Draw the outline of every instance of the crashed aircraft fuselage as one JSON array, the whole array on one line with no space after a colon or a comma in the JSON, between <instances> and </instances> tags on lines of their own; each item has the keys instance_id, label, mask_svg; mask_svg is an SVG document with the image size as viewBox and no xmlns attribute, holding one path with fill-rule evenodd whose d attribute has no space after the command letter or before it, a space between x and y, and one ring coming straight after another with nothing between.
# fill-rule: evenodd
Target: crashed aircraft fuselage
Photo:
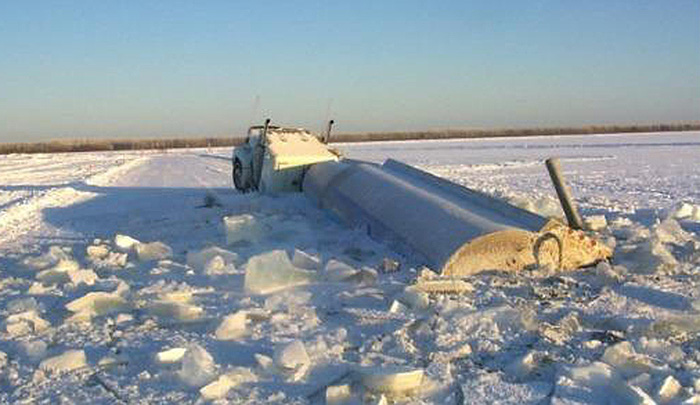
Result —
<instances>
[{"instance_id":1,"label":"crashed aircraft fuselage","mask_svg":"<svg viewBox=\"0 0 700 405\"><path fill-rule=\"evenodd\" d=\"M339 158L335 152L321 153L326 146L316 138L311 139L308 132L275 129L271 134L262 133L260 145L275 145L257 152L259 162L254 162L256 153L235 155L252 157L247 164L251 173L265 173L250 181L266 182L265 191L275 191L275 183L280 191L300 190L317 206L328 211L349 226L363 228L373 238L383 241L399 251L418 256L429 267L447 276L464 276L487 270L517 271L540 265L569 270L594 264L611 256L611 249L582 231L573 229L556 220L548 219L477 191L466 188L389 158L383 165ZM279 162L297 162L292 165Z\"/></svg>"}]
</instances>

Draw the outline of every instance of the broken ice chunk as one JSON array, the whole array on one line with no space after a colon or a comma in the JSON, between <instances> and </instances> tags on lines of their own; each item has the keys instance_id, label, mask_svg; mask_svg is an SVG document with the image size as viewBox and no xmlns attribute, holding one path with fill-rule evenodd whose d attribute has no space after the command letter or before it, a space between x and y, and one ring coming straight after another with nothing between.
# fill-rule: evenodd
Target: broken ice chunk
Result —
<instances>
[{"instance_id":1,"label":"broken ice chunk","mask_svg":"<svg viewBox=\"0 0 700 405\"><path fill-rule=\"evenodd\" d=\"M274 363L273 359L268 356L259 353L255 353L254 356L256 362L260 368L264 371L268 372L272 371L273 365L274 367Z\"/></svg>"},{"instance_id":2,"label":"broken ice chunk","mask_svg":"<svg viewBox=\"0 0 700 405\"><path fill-rule=\"evenodd\" d=\"M398 297L398 300L415 310L421 311L427 309L430 302L427 294L421 291L417 287L411 286L406 288Z\"/></svg>"},{"instance_id":3,"label":"broken ice chunk","mask_svg":"<svg viewBox=\"0 0 700 405\"><path fill-rule=\"evenodd\" d=\"M255 217L249 214L245 214L241 215L224 217L223 219L226 232L227 245L230 245L242 241L258 242L261 239L264 232L264 227Z\"/></svg>"},{"instance_id":4,"label":"broken ice chunk","mask_svg":"<svg viewBox=\"0 0 700 405\"><path fill-rule=\"evenodd\" d=\"M176 363L182 360L187 350L186 348L181 347L177 347L162 351L157 353L155 358L157 362L163 364L167 364Z\"/></svg>"},{"instance_id":5,"label":"broken ice chunk","mask_svg":"<svg viewBox=\"0 0 700 405\"><path fill-rule=\"evenodd\" d=\"M158 297L160 301L176 302L187 303L191 301L193 297L193 293L191 290L183 289L181 290L166 291L158 293Z\"/></svg>"},{"instance_id":6,"label":"broken ice chunk","mask_svg":"<svg viewBox=\"0 0 700 405\"><path fill-rule=\"evenodd\" d=\"M246 333L246 327L247 315L245 311L239 311L224 318L220 325L215 331L215 335L218 340L234 340L239 338Z\"/></svg>"},{"instance_id":7,"label":"broken ice chunk","mask_svg":"<svg viewBox=\"0 0 700 405\"><path fill-rule=\"evenodd\" d=\"M246 266L246 272L244 280L244 288L246 292L254 294L265 294L291 287L312 283L316 273L299 269L293 266L284 250L276 250L250 258Z\"/></svg>"},{"instance_id":8,"label":"broken ice chunk","mask_svg":"<svg viewBox=\"0 0 700 405\"><path fill-rule=\"evenodd\" d=\"M388 312L394 314L409 314L412 312L411 311L408 307L397 300L394 300L390 306Z\"/></svg>"},{"instance_id":9,"label":"broken ice chunk","mask_svg":"<svg viewBox=\"0 0 700 405\"><path fill-rule=\"evenodd\" d=\"M37 273L36 278L44 284L62 284L70 281L70 273L80 270L80 266L79 263L71 259L64 259L59 261L56 265L52 267Z\"/></svg>"},{"instance_id":10,"label":"broken ice chunk","mask_svg":"<svg viewBox=\"0 0 700 405\"><path fill-rule=\"evenodd\" d=\"M201 307L180 302L166 301L154 301L147 306L147 312L151 315L164 319L168 319L180 322L192 322L201 318L205 311Z\"/></svg>"},{"instance_id":11,"label":"broken ice chunk","mask_svg":"<svg viewBox=\"0 0 700 405\"><path fill-rule=\"evenodd\" d=\"M216 369L216 365L212 356L201 346L195 343L188 347L185 354L182 359L182 364L178 374L181 380L186 384L192 387L200 387L208 383L215 377Z\"/></svg>"},{"instance_id":12,"label":"broken ice chunk","mask_svg":"<svg viewBox=\"0 0 700 405\"><path fill-rule=\"evenodd\" d=\"M326 388L326 405L338 405L345 404L351 401L352 397L352 392L350 384L344 384L340 385L331 385Z\"/></svg>"},{"instance_id":13,"label":"broken ice chunk","mask_svg":"<svg viewBox=\"0 0 700 405\"><path fill-rule=\"evenodd\" d=\"M99 277L93 270L87 269L82 270L68 271L69 278L72 284L78 286L76 285L84 284L90 286L95 284Z\"/></svg>"},{"instance_id":14,"label":"broken ice chunk","mask_svg":"<svg viewBox=\"0 0 700 405\"><path fill-rule=\"evenodd\" d=\"M584 223L586 229L593 231L599 231L605 229L607 226L607 221L605 215L592 215L594 216L589 216L585 218Z\"/></svg>"},{"instance_id":15,"label":"broken ice chunk","mask_svg":"<svg viewBox=\"0 0 700 405\"><path fill-rule=\"evenodd\" d=\"M292 264L297 267L302 269L313 270L317 270L320 268L321 264L320 258L305 252L298 249L295 249L292 260Z\"/></svg>"},{"instance_id":16,"label":"broken ice chunk","mask_svg":"<svg viewBox=\"0 0 700 405\"><path fill-rule=\"evenodd\" d=\"M129 309L129 304L124 298L117 294L105 292L90 292L82 297L72 301L65 305L67 309L75 314L68 321L88 321L93 317L119 312Z\"/></svg>"},{"instance_id":17,"label":"broken ice chunk","mask_svg":"<svg viewBox=\"0 0 700 405\"><path fill-rule=\"evenodd\" d=\"M44 341L40 340L36 340L34 341L25 341L20 344L24 352L32 361L36 361L43 357L45 354L48 346Z\"/></svg>"},{"instance_id":18,"label":"broken ice chunk","mask_svg":"<svg viewBox=\"0 0 700 405\"><path fill-rule=\"evenodd\" d=\"M226 268L226 264L223 258L217 255L208 261L202 269L203 274L213 275L218 274L223 274L227 273Z\"/></svg>"},{"instance_id":19,"label":"broken ice chunk","mask_svg":"<svg viewBox=\"0 0 700 405\"><path fill-rule=\"evenodd\" d=\"M415 390L420 387L424 377L424 370L398 366L386 366L384 367L368 367L360 370L361 381L363 385L371 391L389 393L401 393Z\"/></svg>"},{"instance_id":20,"label":"broken ice chunk","mask_svg":"<svg viewBox=\"0 0 700 405\"><path fill-rule=\"evenodd\" d=\"M128 257L127 253L110 252L108 255L100 264L111 267L126 267Z\"/></svg>"},{"instance_id":21,"label":"broken ice chunk","mask_svg":"<svg viewBox=\"0 0 700 405\"><path fill-rule=\"evenodd\" d=\"M618 381L619 379L615 371L607 364L600 362L595 362L588 365L571 368L568 374L572 380L582 385L589 387L602 387L607 385L612 382Z\"/></svg>"},{"instance_id":22,"label":"broken ice chunk","mask_svg":"<svg viewBox=\"0 0 700 405\"><path fill-rule=\"evenodd\" d=\"M37 311L39 308L36 299L32 297L26 298L17 298L12 300L8 302L6 307L8 312L12 313L16 313L30 311Z\"/></svg>"},{"instance_id":23,"label":"broken ice chunk","mask_svg":"<svg viewBox=\"0 0 700 405\"><path fill-rule=\"evenodd\" d=\"M687 333L695 333L700 330L700 315L693 313L686 313L682 314L662 316L650 325L650 332L655 335L666 337L678 334Z\"/></svg>"},{"instance_id":24,"label":"broken ice chunk","mask_svg":"<svg viewBox=\"0 0 700 405\"><path fill-rule=\"evenodd\" d=\"M624 273L626 270L623 266L618 266L612 267L609 263L602 261L596 265L596 266L592 271L596 278L599 283L603 285L608 285L621 282L624 278Z\"/></svg>"},{"instance_id":25,"label":"broken ice chunk","mask_svg":"<svg viewBox=\"0 0 700 405\"><path fill-rule=\"evenodd\" d=\"M647 274L658 272L669 271L676 267L678 263L676 259L668 249L658 238L653 237L640 242L633 251L624 254L623 259L629 263L630 270L640 273Z\"/></svg>"},{"instance_id":26,"label":"broken ice chunk","mask_svg":"<svg viewBox=\"0 0 700 405\"><path fill-rule=\"evenodd\" d=\"M646 353L646 354L658 359L663 359L667 363L679 362L684 358L685 354L681 347L670 340L658 339L643 337L639 341L640 347L639 345L640 351Z\"/></svg>"},{"instance_id":27,"label":"broken ice chunk","mask_svg":"<svg viewBox=\"0 0 700 405\"><path fill-rule=\"evenodd\" d=\"M127 263L128 253L123 253L111 251L107 245L95 245L87 247L87 257L94 266L101 267L109 267L114 268L125 267ZM120 250L126 250L130 252L135 244L128 249L117 249ZM125 246L130 244L127 243Z\"/></svg>"},{"instance_id":28,"label":"broken ice chunk","mask_svg":"<svg viewBox=\"0 0 700 405\"><path fill-rule=\"evenodd\" d=\"M381 269L383 273L392 273L396 272L400 270L400 262L387 257L385 257L382 261L381 265Z\"/></svg>"},{"instance_id":29,"label":"broken ice chunk","mask_svg":"<svg viewBox=\"0 0 700 405\"><path fill-rule=\"evenodd\" d=\"M187 265L193 268L200 273L209 274L220 274L235 272L235 263L238 259L238 254L216 247L211 247L195 252L189 252L186 259Z\"/></svg>"},{"instance_id":30,"label":"broken ice chunk","mask_svg":"<svg viewBox=\"0 0 700 405\"><path fill-rule=\"evenodd\" d=\"M58 246L51 246L47 252L41 255L33 257L29 257L23 260L24 265L31 268L35 270L39 270L44 269L48 267L56 265L59 261L64 260L69 260L71 257L69 253L65 251L62 247Z\"/></svg>"},{"instance_id":31,"label":"broken ice chunk","mask_svg":"<svg viewBox=\"0 0 700 405\"><path fill-rule=\"evenodd\" d=\"M128 364L128 360L123 356L114 356L108 355L103 357L98 361L98 365L104 369L108 369L116 366Z\"/></svg>"},{"instance_id":32,"label":"broken ice chunk","mask_svg":"<svg viewBox=\"0 0 700 405\"><path fill-rule=\"evenodd\" d=\"M171 248L167 245L161 242L152 242L148 243L140 243L134 246L139 260L142 261L163 260L172 257L173 252Z\"/></svg>"},{"instance_id":33,"label":"broken ice chunk","mask_svg":"<svg viewBox=\"0 0 700 405\"><path fill-rule=\"evenodd\" d=\"M524 355L519 357L514 361L506 367L507 373L517 379L521 380L525 378L534 371L537 366L537 362L533 352L529 352Z\"/></svg>"},{"instance_id":34,"label":"broken ice chunk","mask_svg":"<svg viewBox=\"0 0 700 405\"><path fill-rule=\"evenodd\" d=\"M361 267L359 274L359 280L360 284L368 286L376 284L378 279L378 273L375 269L368 267Z\"/></svg>"},{"instance_id":35,"label":"broken ice chunk","mask_svg":"<svg viewBox=\"0 0 700 405\"><path fill-rule=\"evenodd\" d=\"M255 381L256 379L255 375L248 369L243 367L239 367L232 371L222 375L216 380L200 389L201 396L206 400L212 400L224 398L232 388L242 383Z\"/></svg>"},{"instance_id":36,"label":"broken ice chunk","mask_svg":"<svg viewBox=\"0 0 700 405\"><path fill-rule=\"evenodd\" d=\"M279 370L288 375L292 381L299 381L307 372L310 366L311 361L306 351L303 342L296 340L290 343L277 346L274 353L273 360L275 365Z\"/></svg>"},{"instance_id":37,"label":"broken ice chunk","mask_svg":"<svg viewBox=\"0 0 700 405\"><path fill-rule=\"evenodd\" d=\"M205 386L200 389L200 395L206 400L212 400L222 398L224 398L235 384L226 374L219 376L219 378Z\"/></svg>"},{"instance_id":38,"label":"broken ice chunk","mask_svg":"<svg viewBox=\"0 0 700 405\"><path fill-rule=\"evenodd\" d=\"M675 398L680 392L682 387L678 381L674 377L669 375L660 384L656 393L657 398L663 403L669 402Z\"/></svg>"},{"instance_id":39,"label":"broken ice chunk","mask_svg":"<svg viewBox=\"0 0 700 405\"><path fill-rule=\"evenodd\" d=\"M36 311L32 310L8 316L5 322L5 329L8 334L12 336L18 336L41 332L47 329L51 326L50 323L41 318Z\"/></svg>"},{"instance_id":40,"label":"broken ice chunk","mask_svg":"<svg viewBox=\"0 0 700 405\"><path fill-rule=\"evenodd\" d=\"M127 235L117 234L114 239L114 244L119 251L124 252L130 252L134 249L136 245L140 244L141 242Z\"/></svg>"},{"instance_id":41,"label":"broken ice chunk","mask_svg":"<svg viewBox=\"0 0 700 405\"><path fill-rule=\"evenodd\" d=\"M628 384L638 387L642 389L646 392L651 392L652 382L651 375L647 373L643 373L629 380L628 379Z\"/></svg>"},{"instance_id":42,"label":"broken ice chunk","mask_svg":"<svg viewBox=\"0 0 700 405\"><path fill-rule=\"evenodd\" d=\"M358 275L359 271L353 267L343 262L337 260L331 259L326 265L324 271L325 276L329 281L336 282L349 281L355 278L356 275Z\"/></svg>"},{"instance_id":43,"label":"broken ice chunk","mask_svg":"<svg viewBox=\"0 0 700 405\"><path fill-rule=\"evenodd\" d=\"M650 361L646 356L636 353L636 352L630 342L625 341L616 344L607 348L604 353L602 359L604 362L614 367L623 375L627 377L650 371L651 367Z\"/></svg>"},{"instance_id":44,"label":"broken ice chunk","mask_svg":"<svg viewBox=\"0 0 700 405\"><path fill-rule=\"evenodd\" d=\"M383 394L381 394L376 400L376 401L371 404L373 405L388 405L388 401L385 395Z\"/></svg>"},{"instance_id":45,"label":"broken ice chunk","mask_svg":"<svg viewBox=\"0 0 700 405\"><path fill-rule=\"evenodd\" d=\"M622 381L621 383L610 385L616 395L615 401L611 401L611 403L638 404L641 405L656 405L656 402L643 390L637 386L631 385Z\"/></svg>"},{"instance_id":46,"label":"broken ice chunk","mask_svg":"<svg viewBox=\"0 0 700 405\"><path fill-rule=\"evenodd\" d=\"M89 259L95 261L95 260L104 259L110 252L107 246L103 245L99 245L95 246L87 246L86 253Z\"/></svg>"},{"instance_id":47,"label":"broken ice chunk","mask_svg":"<svg viewBox=\"0 0 700 405\"><path fill-rule=\"evenodd\" d=\"M700 222L700 205L695 205L685 202L681 202L667 210L667 217L676 219L680 219L693 221Z\"/></svg>"},{"instance_id":48,"label":"broken ice chunk","mask_svg":"<svg viewBox=\"0 0 700 405\"><path fill-rule=\"evenodd\" d=\"M47 286L40 282L33 282L29 288L28 288L26 293L29 295L46 295L50 294L56 290L55 287L51 286Z\"/></svg>"},{"instance_id":49,"label":"broken ice chunk","mask_svg":"<svg viewBox=\"0 0 700 405\"><path fill-rule=\"evenodd\" d=\"M693 236L684 230L676 220L671 219L667 219L657 224L652 227L652 235L662 243L672 243L681 245L693 240Z\"/></svg>"},{"instance_id":50,"label":"broken ice chunk","mask_svg":"<svg viewBox=\"0 0 700 405\"><path fill-rule=\"evenodd\" d=\"M57 373L69 371L88 366L86 356L83 350L68 350L60 355L49 358L41 362L39 366L40 369L49 372L53 372Z\"/></svg>"}]
</instances>

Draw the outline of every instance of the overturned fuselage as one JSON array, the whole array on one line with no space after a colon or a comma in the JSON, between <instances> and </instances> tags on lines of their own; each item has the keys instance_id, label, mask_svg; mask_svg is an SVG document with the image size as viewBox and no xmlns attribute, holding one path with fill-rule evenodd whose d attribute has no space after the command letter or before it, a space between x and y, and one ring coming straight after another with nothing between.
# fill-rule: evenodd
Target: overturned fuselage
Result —
<instances>
[{"instance_id":1,"label":"overturned fuselage","mask_svg":"<svg viewBox=\"0 0 700 405\"><path fill-rule=\"evenodd\" d=\"M340 154L327 146L332 120L324 137L316 137L304 129L273 127L268 119L263 127L251 127L246 143L233 152L234 183L240 191L256 190L265 192L301 191L316 205L329 211L350 226L364 228L370 236L388 243L398 250L421 257L425 264L442 274L456 276L472 274L486 270L521 270L541 263L560 269L572 269L594 264L611 256L611 249L594 239L555 220L550 220L479 192L466 188L394 160L389 160L381 165L341 158Z\"/></svg>"},{"instance_id":2,"label":"overturned fuselage","mask_svg":"<svg viewBox=\"0 0 700 405\"><path fill-rule=\"evenodd\" d=\"M486 270L521 270L539 263L563 269L572 269L593 264L610 257L612 250L580 231L576 231L554 220L550 220L479 192L455 184L394 160L388 160L382 165L349 160L316 164L310 167L305 175L302 190L311 201L334 214L349 226L365 228L371 237L387 242L399 250L418 253L429 267L446 275L458 276L472 274Z\"/></svg>"}]
</instances>

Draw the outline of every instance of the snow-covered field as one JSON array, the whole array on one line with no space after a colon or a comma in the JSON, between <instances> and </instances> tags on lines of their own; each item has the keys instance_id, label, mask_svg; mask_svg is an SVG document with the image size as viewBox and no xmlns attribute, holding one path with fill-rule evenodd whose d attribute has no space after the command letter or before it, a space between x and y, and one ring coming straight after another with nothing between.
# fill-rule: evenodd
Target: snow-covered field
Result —
<instances>
[{"instance_id":1,"label":"snow-covered field","mask_svg":"<svg viewBox=\"0 0 700 405\"><path fill-rule=\"evenodd\" d=\"M371 240L359 230L347 229L297 195L262 196L236 193L230 186L230 150L186 150L157 153L130 152L0 156L0 400L4 403L192 403L212 400L227 403L465 403L700 403L700 133L649 134L373 143L338 145L349 157L380 162L389 156L546 215L561 215L542 160L558 156L584 216L604 215L608 224L600 238L616 247L613 263L556 275L545 269L510 274L491 272L466 278L463 294L423 294L411 286L422 272L418 264Z\"/></svg>"}]
</instances>

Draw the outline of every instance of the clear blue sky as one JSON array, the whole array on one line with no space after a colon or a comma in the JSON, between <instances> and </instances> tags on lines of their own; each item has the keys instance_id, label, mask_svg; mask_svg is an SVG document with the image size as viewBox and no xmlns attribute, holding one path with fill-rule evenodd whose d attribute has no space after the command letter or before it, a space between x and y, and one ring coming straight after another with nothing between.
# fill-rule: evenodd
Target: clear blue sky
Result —
<instances>
[{"instance_id":1,"label":"clear blue sky","mask_svg":"<svg viewBox=\"0 0 700 405\"><path fill-rule=\"evenodd\" d=\"M339 122L338 131L399 130L457 127L488 127L578 125L598 123L647 123L700 120L700 0L597 0L327 1L93 1L0 0L0 141L30 141L43 139L83 137L218 136L241 134L250 123L269 115L277 122L319 129L329 114Z\"/></svg>"}]
</instances>

